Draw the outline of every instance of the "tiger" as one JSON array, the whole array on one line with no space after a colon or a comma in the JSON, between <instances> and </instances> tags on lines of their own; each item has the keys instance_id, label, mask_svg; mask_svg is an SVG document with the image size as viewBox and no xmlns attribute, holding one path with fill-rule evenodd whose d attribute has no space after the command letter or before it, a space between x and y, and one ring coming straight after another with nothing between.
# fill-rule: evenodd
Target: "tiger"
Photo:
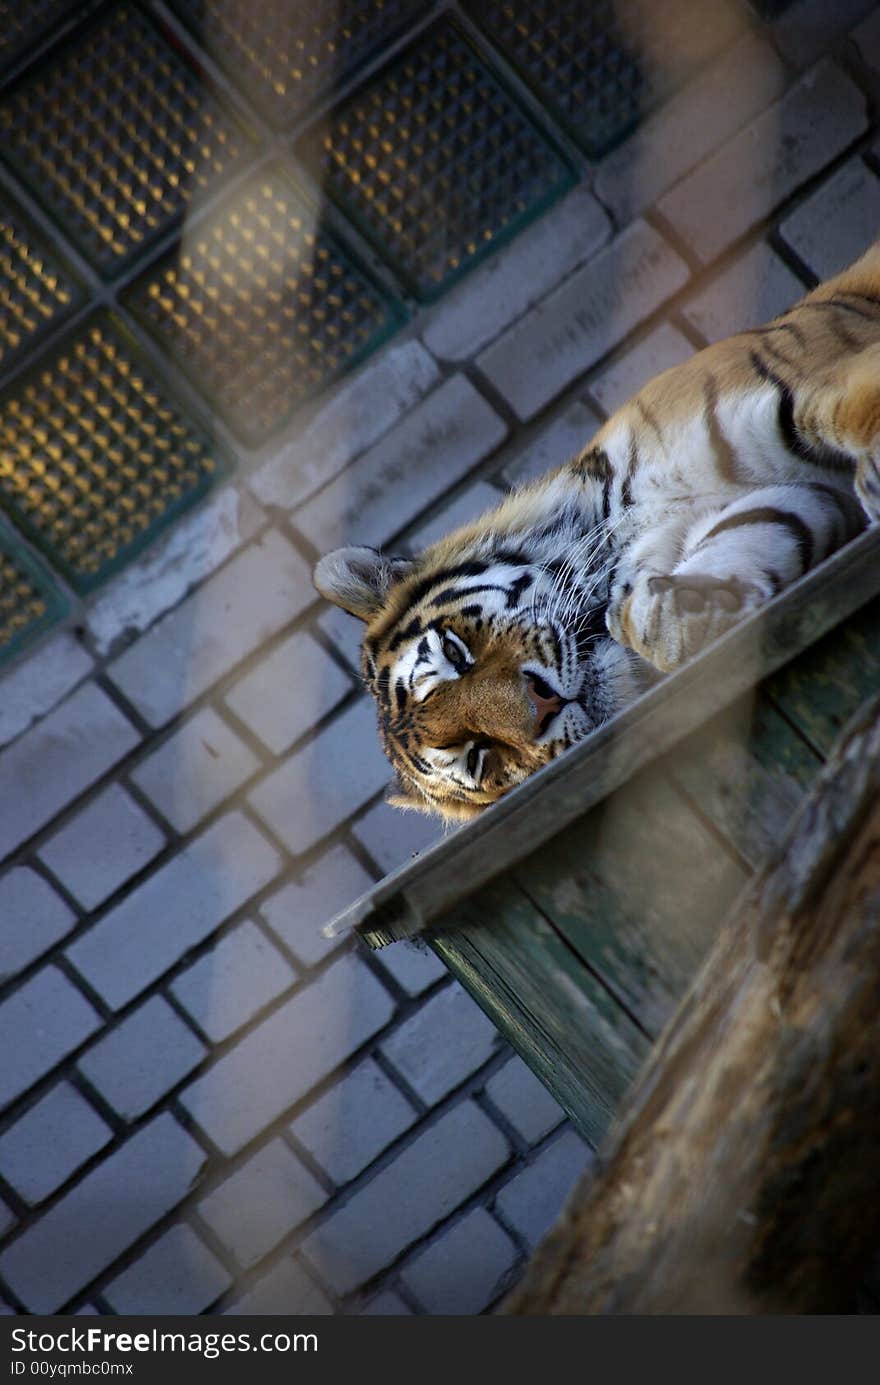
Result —
<instances>
[{"instance_id":1,"label":"tiger","mask_svg":"<svg viewBox=\"0 0 880 1385\"><path fill-rule=\"evenodd\" d=\"M656 680L678 668L880 517L880 240L851 267L816 288L767 324L711 345L651 380L605 422L581 452L413 557L394 556L365 546L345 546L320 558L313 575L318 592L365 623L361 653L363 681L376 702L380 738L394 771L386 801L436 814L451 824L472 818L613 717Z\"/></svg>"}]
</instances>

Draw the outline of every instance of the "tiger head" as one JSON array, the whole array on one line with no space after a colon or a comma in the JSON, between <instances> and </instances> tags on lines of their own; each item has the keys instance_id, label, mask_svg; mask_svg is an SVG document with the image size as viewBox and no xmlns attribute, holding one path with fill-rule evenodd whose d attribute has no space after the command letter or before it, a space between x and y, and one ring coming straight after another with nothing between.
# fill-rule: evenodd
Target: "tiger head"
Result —
<instances>
[{"instance_id":1,"label":"tiger head","mask_svg":"<svg viewBox=\"0 0 880 1385\"><path fill-rule=\"evenodd\" d=\"M413 559L393 558L366 547L341 548L321 559L315 571L314 583L323 596L365 621L361 667L366 686L376 700L381 741L397 775L387 801L461 821L472 817L609 718L639 691L641 661L607 635L604 594L572 558L572 545L580 542L577 517L563 514L546 526L499 534L497 526L473 525L437 543Z\"/></svg>"}]
</instances>

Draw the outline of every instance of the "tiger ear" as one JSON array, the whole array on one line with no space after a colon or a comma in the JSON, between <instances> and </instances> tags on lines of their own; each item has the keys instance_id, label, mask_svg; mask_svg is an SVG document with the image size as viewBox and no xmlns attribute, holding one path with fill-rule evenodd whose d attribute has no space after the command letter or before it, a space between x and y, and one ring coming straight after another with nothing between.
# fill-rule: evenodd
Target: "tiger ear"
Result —
<instances>
[{"instance_id":1,"label":"tiger ear","mask_svg":"<svg viewBox=\"0 0 880 1385\"><path fill-rule=\"evenodd\" d=\"M409 559L389 557L368 546L340 548L321 558L314 570L313 584L326 599L367 623L381 608L392 586L412 570L413 564Z\"/></svg>"}]
</instances>

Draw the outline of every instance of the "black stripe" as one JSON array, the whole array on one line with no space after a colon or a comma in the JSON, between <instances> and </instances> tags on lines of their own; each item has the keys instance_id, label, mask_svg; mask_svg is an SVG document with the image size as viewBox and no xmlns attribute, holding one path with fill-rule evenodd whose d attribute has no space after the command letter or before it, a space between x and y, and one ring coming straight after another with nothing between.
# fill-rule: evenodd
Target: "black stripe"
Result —
<instances>
[{"instance_id":1,"label":"black stripe","mask_svg":"<svg viewBox=\"0 0 880 1385\"><path fill-rule=\"evenodd\" d=\"M846 350L854 353L862 349L863 343L840 322L833 318L829 324L829 328L838 343Z\"/></svg>"},{"instance_id":2,"label":"black stripe","mask_svg":"<svg viewBox=\"0 0 880 1385\"><path fill-rule=\"evenodd\" d=\"M493 591L507 594L508 588L502 585L485 583L472 586L464 589L453 587L448 587L431 599L430 605L432 609L438 608L453 600L468 597L478 592Z\"/></svg>"},{"instance_id":3,"label":"black stripe","mask_svg":"<svg viewBox=\"0 0 880 1385\"><path fill-rule=\"evenodd\" d=\"M819 311L836 310L847 312L863 320L876 324L876 314L864 310L851 303L843 302L838 298L815 301L808 301L794 305L788 312L792 313L809 310Z\"/></svg>"},{"instance_id":4,"label":"black stripe","mask_svg":"<svg viewBox=\"0 0 880 1385\"><path fill-rule=\"evenodd\" d=\"M738 483L740 479L736 462L736 455L721 427L717 414L718 393L714 377L710 375L705 377L703 391L706 404L704 411L704 416L719 473L722 479L730 483Z\"/></svg>"},{"instance_id":5,"label":"black stripe","mask_svg":"<svg viewBox=\"0 0 880 1385\"><path fill-rule=\"evenodd\" d=\"M661 427L653 411L649 410L641 399L637 398L635 402L637 410L645 424L654 432L661 446L665 451L665 445Z\"/></svg>"},{"instance_id":6,"label":"black stripe","mask_svg":"<svg viewBox=\"0 0 880 1385\"><path fill-rule=\"evenodd\" d=\"M413 638L421 632L422 628L422 622L420 617L416 616L407 626L397 632L388 644L388 651L391 653L395 652L405 640Z\"/></svg>"},{"instance_id":7,"label":"black stripe","mask_svg":"<svg viewBox=\"0 0 880 1385\"><path fill-rule=\"evenodd\" d=\"M386 667L381 670L378 677L376 687L376 696L382 706L387 708L390 704L389 692L390 678L390 669Z\"/></svg>"},{"instance_id":8,"label":"black stripe","mask_svg":"<svg viewBox=\"0 0 880 1385\"><path fill-rule=\"evenodd\" d=\"M765 568L762 571L763 576L769 583L771 587L773 596L777 594L782 590L784 584L778 572L773 569Z\"/></svg>"},{"instance_id":9,"label":"black stripe","mask_svg":"<svg viewBox=\"0 0 880 1385\"><path fill-rule=\"evenodd\" d=\"M398 712L402 712L405 708L407 704L407 691L404 683L402 679L398 679L395 685L395 700Z\"/></svg>"},{"instance_id":10,"label":"black stripe","mask_svg":"<svg viewBox=\"0 0 880 1385\"><path fill-rule=\"evenodd\" d=\"M832 301L836 301L840 298L855 298L863 302L868 303L880 310L880 297L859 291L841 290Z\"/></svg>"},{"instance_id":11,"label":"black stripe","mask_svg":"<svg viewBox=\"0 0 880 1385\"><path fill-rule=\"evenodd\" d=\"M800 460L834 470L852 471L855 461L845 453L823 443L812 446L803 438L797 428L794 417L794 395L787 383L778 376L754 350L749 356L753 367L763 380L773 385L779 393L777 413L777 424L785 447Z\"/></svg>"},{"instance_id":12,"label":"black stripe","mask_svg":"<svg viewBox=\"0 0 880 1385\"><path fill-rule=\"evenodd\" d=\"M754 524L773 524L787 529L794 540L800 556L802 571L806 572L811 567L814 554L813 535L807 524L798 516L790 512L780 510L774 507L759 507L754 509L738 513L721 520L704 536L697 547L699 549L721 533L729 530Z\"/></svg>"},{"instance_id":13,"label":"black stripe","mask_svg":"<svg viewBox=\"0 0 880 1385\"><path fill-rule=\"evenodd\" d=\"M515 580L508 591L506 599L506 609L513 609L517 604L523 592L527 590L533 583L534 579L532 573L525 573Z\"/></svg>"}]
</instances>

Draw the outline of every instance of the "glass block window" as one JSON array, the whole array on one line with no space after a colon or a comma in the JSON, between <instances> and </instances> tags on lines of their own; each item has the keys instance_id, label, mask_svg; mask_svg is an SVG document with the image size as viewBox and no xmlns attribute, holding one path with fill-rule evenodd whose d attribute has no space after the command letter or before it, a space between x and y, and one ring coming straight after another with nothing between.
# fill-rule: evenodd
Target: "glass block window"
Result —
<instances>
[{"instance_id":1,"label":"glass block window","mask_svg":"<svg viewBox=\"0 0 880 1385\"><path fill-rule=\"evenodd\" d=\"M108 13L17 83L0 102L0 132L3 152L38 198L101 274L113 276L175 225L193 198L231 168L248 148L244 132L225 107L220 105L161 33L129 4Z\"/></svg>"},{"instance_id":2,"label":"glass block window","mask_svg":"<svg viewBox=\"0 0 880 1385\"><path fill-rule=\"evenodd\" d=\"M434 298L496 246L527 224L573 183L572 171L560 153L520 106L455 23L445 19L428 28L404 52L333 110L329 118L299 140L296 148L322 184L385 255L415 294L426 300Z\"/></svg>"},{"instance_id":3,"label":"glass block window","mask_svg":"<svg viewBox=\"0 0 880 1385\"><path fill-rule=\"evenodd\" d=\"M403 320L403 310L320 222L319 216L280 169L270 169L245 184L185 235L179 248L136 283L126 302L243 441L256 443L272 432L306 399L318 393L377 346Z\"/></svg>"},{"instance_id":4,"label":"glass block window","mask_svg":"<svg viewBox=\"0 0 880 1385\"><path fill-rule=\"evenodd\" d=\"M726 0L550 0L464 0L469 13L591 156L600 157L628 133L642 115L675 89L743 29L744 13Z\"/></svg>"},{"instance_id":5,"label":"glass block window","mask_svg":"<svg viewBox=\"0 0 880 1385\"><path fill-rule=\"evenodd\" d=\"M105 312L88 319L27 373L0 394L0 504L77 591L86 592L110 575L206 490L224 466L214 447L157 382L119 324Z\"/></svg>"},{"instance_id":6,"label":"glass block window","mask_svg":"<svg viewBox=\"0 0 880 1385\"><path fill-rule=\"evenodd\" d=\"M313 0L307 5L286 0L208 0L172 0L198 42L224 68L241 91L276 129L290 127L317 101L354 75L359 67L424 12L430 0L322 0Z\"/></svg>"}]
</instances>

